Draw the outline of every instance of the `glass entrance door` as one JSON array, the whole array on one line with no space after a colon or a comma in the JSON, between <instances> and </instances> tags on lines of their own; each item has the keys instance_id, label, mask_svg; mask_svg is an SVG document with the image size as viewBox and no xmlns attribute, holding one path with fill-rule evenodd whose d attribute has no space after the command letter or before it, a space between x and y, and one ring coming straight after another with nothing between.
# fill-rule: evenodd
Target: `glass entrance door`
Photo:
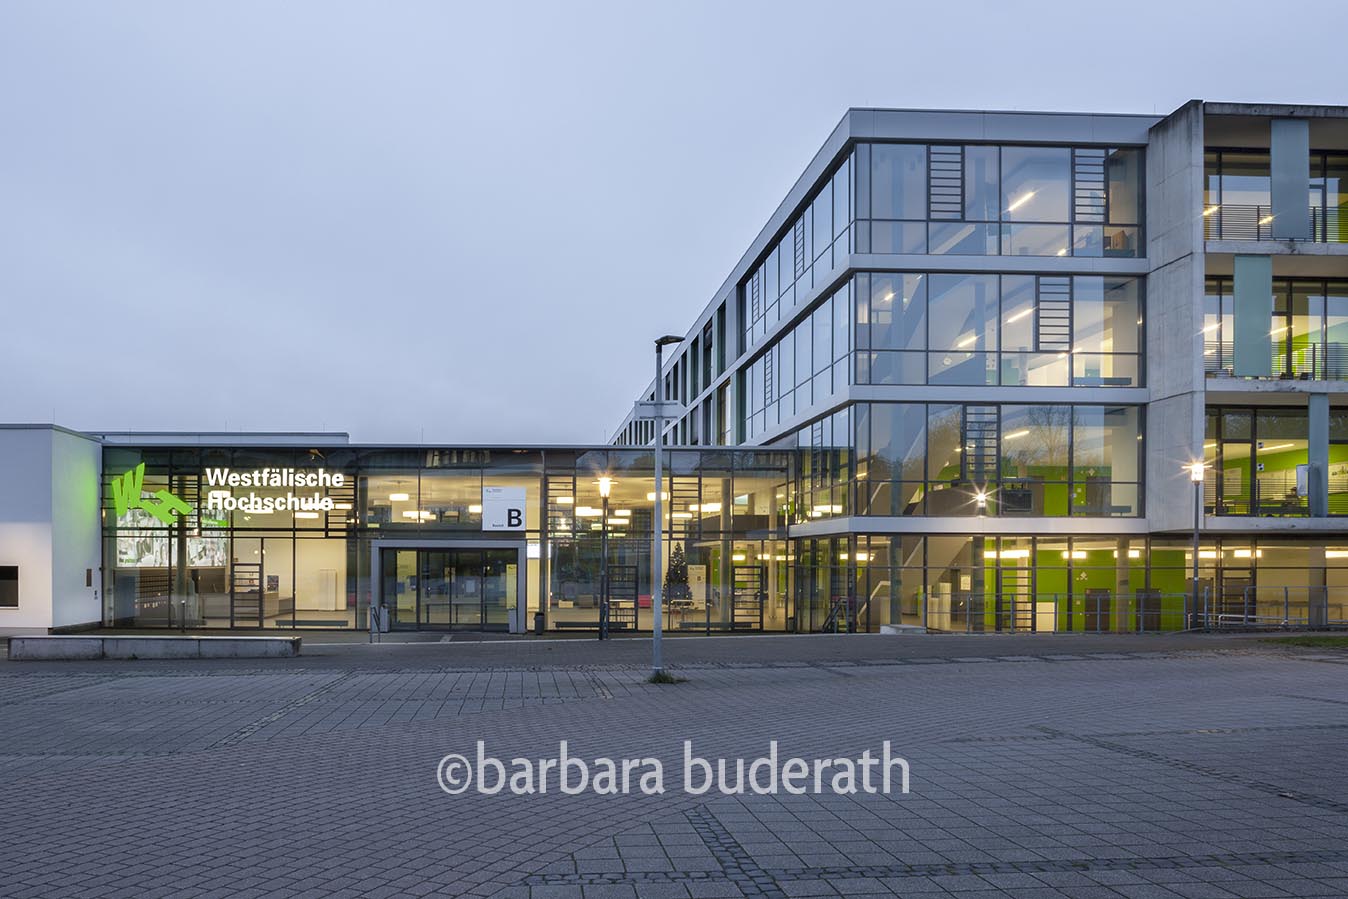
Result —
<instances>
[{"instance_id":1,"label":"glass entrance door","mask_svg":"<svg viewBox=\"0 0 1348 899\"><path fill-rule=\"evenodd\" d=\"M505 630L517 600L518 551L514 549L428 548L424 549L383 549L381 557L383 603L391 610L391 627L398 629Z\"/></svg>"}]
</instances>

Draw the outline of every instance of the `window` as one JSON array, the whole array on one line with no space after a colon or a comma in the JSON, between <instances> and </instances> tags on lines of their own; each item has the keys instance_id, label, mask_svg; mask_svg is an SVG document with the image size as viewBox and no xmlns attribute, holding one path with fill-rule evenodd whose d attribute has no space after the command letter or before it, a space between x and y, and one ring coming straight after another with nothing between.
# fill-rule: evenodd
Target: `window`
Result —
<instances>
[{"instance_id":1,"label":"window","mask_svg":"<svg viewBox=\"0 0 1348 899\"><path fill-rule=\"evenodd\" d=\"M1064 223L1069 221L1069 196L1071 189L1071 152L1068 148L1045 147L1003 147L1002 152L1002 174L1001 217L1003 221L1044 222Z\"/></svg>"},{"instance_id":2,"label":"window","mask_svg":"<svg viewBox=\"0 0 1348 899\"><path fill-rule=\"evenodd\" d=\"M18 566L0 566L0 608L18 608Z\"/></svg>"},{"instance_id":3,"label":"window","mask_svg":"<svg viewBox=\"0 0 1348 899\"><path fill-rule=\"evenodd\" d=\"M927 217L927 151L925 145L897 144L874 144L871 149L871 218L876 219L924 221Z\"/></svg>"},{"instance_id":4,"label":"window","mask_svg":"<svg viewBox=\"0 0 1348 899\"><path fill-rule=\"evenodd\" d=\"M934 144L860 144L856 155L869 181L859 185L857 248L858 253L1050 256L1134 257L1140 254L1143 154L1140 148Z\"/></svg>"},{"instance_id":5,"label":"window","mask_svg":"<svg viewBox=\"0 0 1348 899\"><path fill-rule=\"evenodd\" d=\"M860 515L1092 517L1133 517L1141 515L1142 450L1142 413L1139 406L863 403L856 405L857 509Z\"/></svg>"},{"instance_id":6,"label":"window","mask_svg":"<svg viewBox=\"0 0 1348 899\"><path fill-rule=\"evenodd\" d=\"M851 249L852 220L853 164L850 156L841 161L822 183L790 225L786 227L761 263L740 284L743 349L748 349L761 341L778 321L793 317L792 311L834 267L843 263Z\"/></svg>"},{"instance_id":7,"label":"window","mask_svg":"<svg viewBox=\"0 0 1348 899\"><path fill-rule=\"evenodd\" d=\"M1254 409L1246 407L1218 407L1208 409L1205 454L1212 468L1205 490L1205 506L1217 515L1296 517L1308 514L1307 498L1302 492L1297 470L1308 463L1308 414L1305 408L1271 407Z\"/></svg>"},{"instance_id":8,"label":"window","mask_svg":"<svg viewBox=\"0 0 1348 899\"><path fill-rule=\"evenodd\" d=\"M997 350L999 292L998 275L968 275L934 274L929 276L928 298L929 308L928 322L929 332L928 382L932 384L978 385L995 382L996 370L991 354Z\"/></svg>"},{"instance_id":9,"label":"window","mask_svg":"<svg viewBox=\"0 0 1348 899\"><path fill-rule=\"evenodd\" d=\"M944 273L859 273L856 278L856 362L857 384L995 384L1022 386L1141 386L1142 280L1128 277L1045 275L968 275Z\"/></svg>"},{"instance_id":10,"label":"window","mask_svg":"<svg viewBox=\"0 0 1348 899\"><path fill-rule=\"evenodd\" d=\"M1215 149L1205 152L1205 187L1203 217L1206 237L1210 239L1268 239L1272 237L1271 180L1271 161L1269 150ZM1312 151L1309 161L1308 210L1311 222L1310 240L1325 242L1348 242L1348 194L1343 190L1348 171L1348 157L1341 153Z\"/></svg>"},{"instance_id":11,"label":"window","mask_svg":"<svg viewBox=\"0 0 1348 899\"><path fill-rule=\"evenodd\" d=\"M1348 380L1348 282L1311 279L1280 279L1273 282L1273 312L1270 329L1273 356L1272 375L1279 378ZM1234 321L1231 278L1210 278L1205 285L1204 360L1206 373L1231 372L1233 364Z\"/></svg>"}]
</instances>

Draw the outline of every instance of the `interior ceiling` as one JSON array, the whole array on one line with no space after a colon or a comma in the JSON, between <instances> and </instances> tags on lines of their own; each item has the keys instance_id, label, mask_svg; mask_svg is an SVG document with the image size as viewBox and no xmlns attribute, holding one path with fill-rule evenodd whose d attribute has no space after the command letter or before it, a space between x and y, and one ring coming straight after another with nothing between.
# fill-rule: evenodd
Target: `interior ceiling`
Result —
<instances>
[{"instance_id":1,"label":"interior ceiling","mask_svg":"<svg viewBox=\"0 0 1348 899\"><path fill-rule=\"evenodd\" d=\"M1204 119L1204 144L1211 147L1269 148L1270 115L1207 115ZM1348 117L1332 116L1310 117L1310 143L1312 148L1317 150L1348 149Z\"/></svg>"}]
</instances>

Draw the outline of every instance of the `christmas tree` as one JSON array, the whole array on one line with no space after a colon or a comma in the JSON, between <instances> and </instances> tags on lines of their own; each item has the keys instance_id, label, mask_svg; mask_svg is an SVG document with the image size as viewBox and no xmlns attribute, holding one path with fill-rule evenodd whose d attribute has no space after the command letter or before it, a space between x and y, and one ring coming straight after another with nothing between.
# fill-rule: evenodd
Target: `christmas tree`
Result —
<instances>
[{"instance_id":1,"label":"christmas tree","mask_svg":"<svg viewBox=\"0 0 1348 899\"><path fill-rule=\"evenodd\" d=\"M665 595L671 599L687 599L690 595L687 566L682 543L676 543L671 553L664 584Z\"/></svg>"}]
</instances>

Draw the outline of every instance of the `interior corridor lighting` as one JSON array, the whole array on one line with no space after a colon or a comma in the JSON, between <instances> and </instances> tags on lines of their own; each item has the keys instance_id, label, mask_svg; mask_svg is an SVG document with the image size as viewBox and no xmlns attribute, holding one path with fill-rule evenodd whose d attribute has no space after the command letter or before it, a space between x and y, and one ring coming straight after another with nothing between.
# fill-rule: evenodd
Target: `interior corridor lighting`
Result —
<instances>
[{"instance_id":1,"label":"interior corridor lighting","mask_svg":"<svg viewBox=\"0 0 1348 899\"><path fill-rule=\"evenodd\" d=\"M1202 215L1205 217L1209 216L1216 212L1220 209L1220 205L1211 205L1204 209Z\"/></svg>"},{"instance_id":2,"label":"interior corridor lighting","mask_svg":"<svg viewBox=\"0 0 1348 899\"><path fill-rule=\"evenodd\" d=\"M1016 322L1030 315L1033 311L1033 307L1028 307L1006 318L1006 323L1009 324Z\"/></svg>"},{"instance_id":3,"label":"interior corridor lighting","mask_svg":"<svg viewBox=\"0 0 1348 899\"><path fill-rule=\"evenodd\" d=\"M407 493L403 493L393 493L389 494L389 500L393 502L404 502L410 500L410 495Z\"/></svg>"},{"instance_id":4,"label":"interior corridor lighting","mask_svg":"<svg viewBox=\"0 0 1348 899\"><path fill-rule=\"evenodd\" d=\"M1007 212L1014 212L1030 200L1035 196L1036 191L1030 190L1011 203L1007 208Z\"/></svg>"},{"instance_id":5,"label":"interior corridor lighting","mask_svg":"<svg viewBox=\"0 0 1348 899\"><path fill-rule=\"evenodd\" d=\"M1026 436L1027 436L1031 433L1029 429L1021 429L1016 431L1010 432L1004 435L1003 440L1011 440Z\"/></svg>"}]
</instances>

